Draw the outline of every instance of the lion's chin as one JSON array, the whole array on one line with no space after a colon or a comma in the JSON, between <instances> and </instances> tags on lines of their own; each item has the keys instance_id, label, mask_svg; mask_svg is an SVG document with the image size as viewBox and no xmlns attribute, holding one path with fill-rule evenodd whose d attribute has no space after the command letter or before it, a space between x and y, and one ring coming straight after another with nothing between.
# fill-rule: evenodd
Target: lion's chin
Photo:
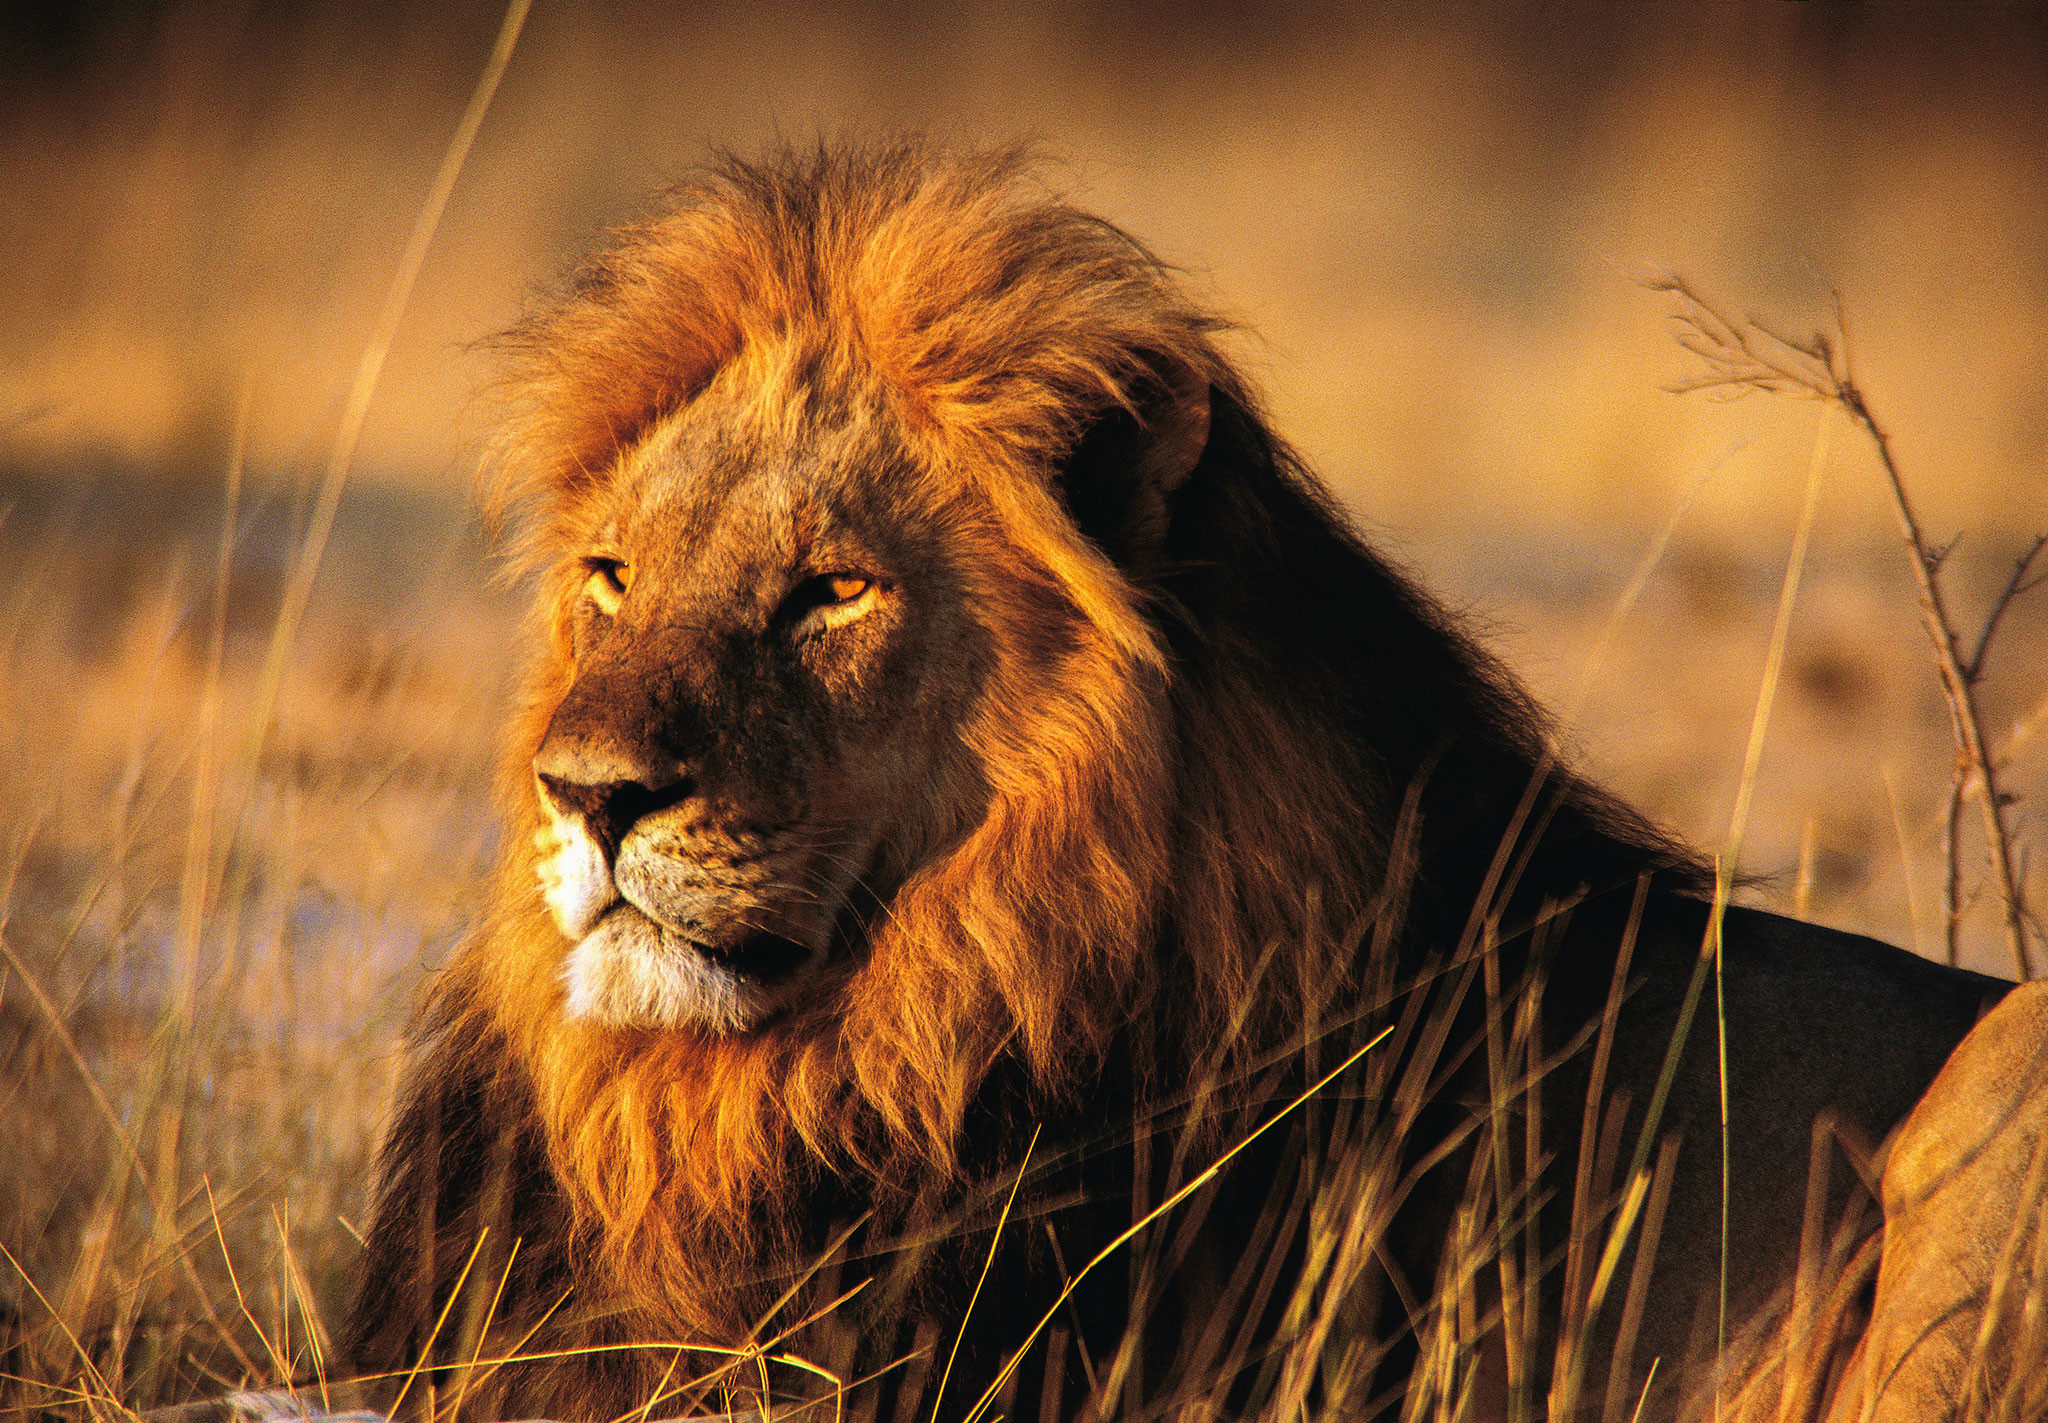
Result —
<instances>
[{"instance_id":1,"label":"lion's chin","mask_svg":"<svg viewBox=\"0 0 2048 1423\"><path fill-rule=\"evenodd\" d=\"M787 998L786 982L765 981L745 959L719 959L664 932L637 909L621 904L609 911L571 951L564 971L567 1015L611 1027L662 1030L693 1030L719 1036L738 1036L759 1027ZM804 951L791 944L789 953L781 953L771 946L759 951L771 969L786 971L801 964L777 962L793 956L801 960Z\"/></svg>"}]
</instances>

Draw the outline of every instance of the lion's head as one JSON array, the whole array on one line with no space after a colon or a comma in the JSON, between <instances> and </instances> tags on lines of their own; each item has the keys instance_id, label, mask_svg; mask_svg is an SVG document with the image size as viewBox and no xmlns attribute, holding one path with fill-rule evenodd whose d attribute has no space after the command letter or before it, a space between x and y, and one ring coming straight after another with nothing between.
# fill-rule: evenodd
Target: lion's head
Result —
<instances>
[{"instance_id":1,"label":"lion's head","mask_svg":"<svg viewBox=\"0 0 2048 1423\"><path fill-rule=\"evenodd\" d=\"M1061 813L1115 795L1113 843L1143 838L1158 797L1160 658L1104 557L1063 511L1066 499L1116 499L1123 525L1179 482L1202 449L1208 390L1154 352L1103 375L1096 402L1145 398L1144 422L1121 431L1128 464L1053 465L1054 448L990 449L951 438L949 397L899 378L827 311L785 313L678 410L620 441L559 532L553 611L565 682L533 759L540 879L554 921L569 942L566 1012L602 1025L727 1036L748 1033L807 999L843 1001L892 954L920 952L889 919L940 888L941 865L1045 851L1047 798ZM1028 388L1020 349L1006 396L1048 397ZM1190 387L1173 402L1146 388L1165 378ZM1128 486L1076 490L1080 478Z\"/></svg>"}]
</instances>

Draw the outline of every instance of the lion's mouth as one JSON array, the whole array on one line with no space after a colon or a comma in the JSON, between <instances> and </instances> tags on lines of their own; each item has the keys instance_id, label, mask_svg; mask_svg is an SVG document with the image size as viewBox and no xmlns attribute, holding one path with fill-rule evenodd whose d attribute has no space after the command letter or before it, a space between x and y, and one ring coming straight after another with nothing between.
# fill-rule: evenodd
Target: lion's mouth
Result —
<instances>
[{"instance_id":1,"label":"lion's mouth","mask_svg":"<svg viewBox=\"0 0 2048 1423\"><path fill-rule=\"evenodd\" d=\"M750 935L729 947L721 948L681 935L675 936L709 961L735 974L767 983L774 983L786 979L810 962L814 955L812 950L792 939L772 933L762 932Z\"/></svg>"},{"instance_id":2,"label":"lion's mouth","mask_svg":"<svg viewBox=\"0 0 2048 1423\"><path fill-rule=\"evenodd\" d=\"M744 931L727 942L717 942L728 937L695 918L679 918L656 911L633 894L622 890L611 914L630 914L644 921L667 951L694 955L715 971L766 985L783 983L822 955L793 937L767 930Z\"/></svg>"},{"instance_id":3,"label":"lion's mouth","mask_svg":"<svg viewBox=\"0 0 2048 1423\"><path fill-rule=\"evenodd\" d=\"M568 1015L618 1027L664 1030L695 1028L723 1038L752 1031L788 1007L796 987L818 955L796 940L772 932L752 931L728 945L717 945L654 919L630 902L619 902L572 948L564 968Z\"/></svg>"},{"instance_id":4,"label":"lion's mouth","mask_svg":"<svg viewBox=\"0 0 2048 1423\"><path fill-rule=\"evenodd\" d=\"M580 821L555 816L537 837L537 873L546 905L571 947L564 969L569 1014L618 1027L704 1030L723 1037L751 1031L794 1004L824 965L851 956L868 917L856 896L807 897L772 892L771 867L793 878L805 872L803 863L770 867L757 856L735 875L732 860L700 862L627 839L618 855L609 857Z\"/></svg>"}]
</instances>

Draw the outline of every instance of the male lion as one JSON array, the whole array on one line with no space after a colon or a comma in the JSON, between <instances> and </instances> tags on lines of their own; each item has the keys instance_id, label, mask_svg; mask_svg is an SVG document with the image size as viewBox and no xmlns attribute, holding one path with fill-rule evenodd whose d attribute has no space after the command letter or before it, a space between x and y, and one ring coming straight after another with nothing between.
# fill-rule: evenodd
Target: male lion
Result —
<instances>
[{"instance_id":1,"label":"male lion","mask_svg":"<svg viewBox=\"0 0 2048 1423\"><path fill-rule=\"evenodd\" d=\"M486 919L433 985L388 1141L349 1350L415 1405L568 1420L668 1414L867 1377L847 1400L880 1416L1069 1416L1200 1404L1242 1414L1474 1399L1615 1417L1657 1367L1652 1409L1675 1407L1695 1362L1778 1297L1797 1260L1817 1120L1848 1142L1877 1142L1904 1115L2001 985L1866 940L1730 909L1711 976L1710 877L1687 851L1553 760L1538 711L1437 606L1360 542L1213 341L1220 325L1131 237L1045 193L1015 153L948 157L910 146L723 162L594 257L566 293L511 334L513 409L498 456L540 585L533 668L504 752L509 846ZM1727 1028L1725 1190L1717 993Z\"/></svg>"}]
</instances>

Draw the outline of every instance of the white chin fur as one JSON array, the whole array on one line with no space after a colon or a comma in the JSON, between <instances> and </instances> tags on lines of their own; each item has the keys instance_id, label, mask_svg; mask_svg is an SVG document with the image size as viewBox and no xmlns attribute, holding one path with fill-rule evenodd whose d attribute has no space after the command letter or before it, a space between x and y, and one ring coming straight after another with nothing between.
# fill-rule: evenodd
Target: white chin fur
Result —
<instances>
[{"instance_id":1,"label":"white chin fur","mask_svg":"<svg viewBox=\"0 0 2048 1423\"><path fill-rule=\"evenodd\" d=\"M721 1036L744 1033L760 1022L773 1005L769 991L723 968L688 945L666 946L658 929L638 911L622 909L605 916L572 950L564 970L568 1015L612 1027L669 1030L688 1028Z\"/></svg>"}]
</instances>

